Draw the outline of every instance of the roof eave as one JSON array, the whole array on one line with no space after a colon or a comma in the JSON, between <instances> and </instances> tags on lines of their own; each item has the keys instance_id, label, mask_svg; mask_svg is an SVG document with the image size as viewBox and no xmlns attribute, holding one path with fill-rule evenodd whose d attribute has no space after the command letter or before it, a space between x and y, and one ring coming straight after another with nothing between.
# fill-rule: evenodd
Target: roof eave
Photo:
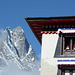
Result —
<instances>
[{"instance_id":1,"label":"roof eave","mask_svg":"<svg viewBox=\"0 0 75 75\"><path fill-rule=\"evenodd\" d=\"M28 21L27 22L27 18L25 18L25 19L30 27L32 31L36 37L40 44L41 44L41 42L34 31L32 27Z\"/></svg>"}]
</instances>

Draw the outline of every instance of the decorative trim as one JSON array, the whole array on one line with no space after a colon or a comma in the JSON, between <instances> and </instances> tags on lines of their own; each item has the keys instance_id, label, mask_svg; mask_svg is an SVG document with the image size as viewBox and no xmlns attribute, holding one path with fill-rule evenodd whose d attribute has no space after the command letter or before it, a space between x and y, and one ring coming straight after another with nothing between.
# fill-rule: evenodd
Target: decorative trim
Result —
<instances>
[{"instance_id":1,"label":"decorative trim","mask_svg":"<svg viewBox=\"0 0 75 75\"><path fill-rule=\"evenodd\" d=\"M58 64L58 69L67 70L73 70L74 69L75 71L75 64L63 64L65 65L61 64L59 66Z\"/></svg>"},{"instance_id":2,"label":"decorative trim","mask_svg":"<svg viewBox=\"0 0 75 75\"><path fill-rule=\"evenodd\" d=\"M28 18L24 18L28 21L37 21L42 20L40 21L47 20L66 20L67 18L67 20L71 19L75 19L75 16L66 16L64 17L34 17L30 18L32 17Z\"/></svg>"},{"instance_id":3,"label":"decorative trim","mask_svg":"<svg viewBox=\"0 0 75 75\"><path fill-rule=\"evenodd\" d=\"M75 62L75 60L58 60L58 62Z\"/></svg>"},{"instance_id":4,"label":"decorative trim","mask_svg":"<svg viewBox=\"0 0 75 75\"><path fill-rule=\"evenodd\" d=\"M41 31L41 34L57 34L57 31Z\"/></svg>"},{"instance_id":5,"label":"decorative trim","mask_svg":"<svg viewBox=\"0 0 75 75\"><path fill-rule=\"evenodd\" d=\"M75 28L59 28L57 32L58 34L61 33L75 33Z\"/></svg>"},{"instance_id":6,"label":"decorative trim","mask_svg":"<svg viewBox=\"0 0 75 75\"><path fill-rule=\"evenodd\" d=\"M75 65L75 60L58 60L57 63L59 65Z\"/></svg>"}]
</instances>

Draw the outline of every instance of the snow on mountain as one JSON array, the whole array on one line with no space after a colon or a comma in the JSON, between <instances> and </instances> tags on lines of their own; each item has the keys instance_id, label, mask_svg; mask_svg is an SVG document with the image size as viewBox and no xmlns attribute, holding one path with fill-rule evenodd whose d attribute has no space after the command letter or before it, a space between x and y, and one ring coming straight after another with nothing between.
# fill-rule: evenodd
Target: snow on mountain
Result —
<instances>
[{"instance_id":1,"label":"snow on mountain","mask_svg":"<svg viewBox=\"0 0 75 75\"><path fill-rule=\"evenodd\" d=\"M9 61L12 61L17 64L17 66L21 69L31 70L35 67L37 66L33 64L37 61L37 59L36 55L31 45L29 45L25 36L23 29L20 28L22 27L18 27L14 29L13 28L13 32L10 28L6 28L6 29L0 36L0 64L4 66L7 66ZM0 68L2 68L1 65Z\"/></svg>"},{"instance_id":2,"label":"snow on mountain","mask_svg":"<svg viewBox=\"0 0 75 75\"><path fill-rule=\"evenodd\" d=\"M22 58L25 56L29 49L29 45L26 38L25 39L24 31L20 28L22 27L18 27L14 29L13 32L13 40L16 47L19 53L21 59Z\"/></svg>"}]
</instances>

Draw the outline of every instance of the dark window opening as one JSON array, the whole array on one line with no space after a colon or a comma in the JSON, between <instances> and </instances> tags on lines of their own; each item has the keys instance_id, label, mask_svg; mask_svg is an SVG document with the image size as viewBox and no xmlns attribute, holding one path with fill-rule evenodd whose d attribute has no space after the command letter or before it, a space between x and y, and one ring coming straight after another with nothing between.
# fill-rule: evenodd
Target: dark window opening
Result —
<instances>
[{"instance_id":1,"label":"dark window opening","mask_svg":"<svg viewBox=\"0 0 75 75\"><path fill-rule=\"evenodd\" d=\"M60 70L60 75L75 75L75 65L58 65L58 69Z\"/></svg>"},{"instance_id":2,"label":"dark window opening","mask_svg":"<svg viewBox=\"0 0 75 75\"><path fill-rule=\"evenodd\" d=\"M73 56L75 55L75 34L65 34L67 35L63 34L61 36L61 55L70 56L68 55Z\"/></svg>"},{"instance_id":3,"label":"dark window opening","mask_svg":"<svg viewBox=\"0 0 75 75\"><path fill-rule=\"evenodd\" d=\"M64 46L65 50L70 50L70 38L67 38L66 36L65 41L65 45L64 43L65 47Z\"/></svg>"}]
</instances>

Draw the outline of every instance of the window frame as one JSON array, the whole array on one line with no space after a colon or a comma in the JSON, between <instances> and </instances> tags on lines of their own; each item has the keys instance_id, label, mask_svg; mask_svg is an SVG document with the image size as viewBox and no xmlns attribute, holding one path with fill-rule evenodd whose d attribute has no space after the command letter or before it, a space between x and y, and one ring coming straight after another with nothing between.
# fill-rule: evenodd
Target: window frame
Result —
<instances>
[{"instance_id":1,"label":"window frame","mask_svg":"<svg viewBox=\"0 0 75 75\"><path fill-rule=\"evenodd\" d=\"M60 72L60 75L65 75L65 70L69 70L70 75L73 75L73 71L75 70L75 65L58 65L58 68Z\"/></svg>"},{"instance_id":2,"label":"window frame","mask_svg":"<svg viewBox=\"0 0 75 75\"><path fill-rule=\"evenodd\" d=\"M61 70L60 74L61 73L60 75L65 75L65 71L68 69L63 69L65 70ZM69 70L69 72L70 74L68 75L73 75L73 70Z\"/></svg>"},{"instance_id":3,"label":"window frame","mask_svg":"<svg viewBox=\"0 0 75 75\"><path fill-rule=\"evenodd\" d=\"M61 48L60 55L69 56L75 56L75 54L71 54L73 53L72 51L73 47L72 43L73 45L73 39L75 36L75 34L73 33L63 33L59 34L61 38ZM70 50L67 50L71 52L69 52L70 54L65 54L64 50L65 52L64 47L65 49L65 40L66 36L67 38L71 38L70 41ZM75 51L74 50L74 52L75 52Z\"/></svg>"}]
</instances>

